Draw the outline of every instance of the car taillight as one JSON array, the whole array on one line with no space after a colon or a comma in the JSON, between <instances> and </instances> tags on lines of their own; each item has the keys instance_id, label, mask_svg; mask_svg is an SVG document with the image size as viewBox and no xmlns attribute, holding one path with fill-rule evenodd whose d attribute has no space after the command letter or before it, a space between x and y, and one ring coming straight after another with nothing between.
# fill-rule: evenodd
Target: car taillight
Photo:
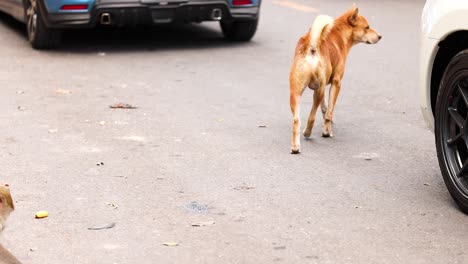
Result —
<instances>
[{"instance_id":1,"label":"car taillight","mask_svg":"<svg viewBox=\"0 0 468 264\"><path fill-rule=\"evenodd\" d=\"M61 7L61 10L86 10L88 7L88 5L65 5Z\"/></svg>"},{"instance_id":2,"label":"car taillight","mask_svg":"<svg viewBox=\"0 0 468 264\"><path fill-rule=\"evenodd\" d=\"M250 5L252 4L252 0L233 0L232 2L233 6L246 5Z\"/></svg>"}]
</instances>

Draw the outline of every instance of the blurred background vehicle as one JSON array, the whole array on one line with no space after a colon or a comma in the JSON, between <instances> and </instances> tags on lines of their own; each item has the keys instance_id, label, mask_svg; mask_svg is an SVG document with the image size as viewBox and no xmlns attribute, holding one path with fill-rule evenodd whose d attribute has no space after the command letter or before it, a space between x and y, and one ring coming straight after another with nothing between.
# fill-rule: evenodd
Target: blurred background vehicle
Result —
<instances>
[{"instance_id":1,"label":"blurred background vehicle","mask_svg":"<svg viewBox=\"0 0 468 264\"><path fill-rule=\"evenodd\" d=\"M120 26L153 25L175 23L185 23L209 21L219 21L223 33L226 39L236 41L248 41L254 36L258 23L261 0L0 0L0 10L12 16L18 20L26 24L28 39L34 49L48 49L57 47L60 43L61 37L61 30L72 28L90 28L98 26Z\"/></svg>"}]
</instances>

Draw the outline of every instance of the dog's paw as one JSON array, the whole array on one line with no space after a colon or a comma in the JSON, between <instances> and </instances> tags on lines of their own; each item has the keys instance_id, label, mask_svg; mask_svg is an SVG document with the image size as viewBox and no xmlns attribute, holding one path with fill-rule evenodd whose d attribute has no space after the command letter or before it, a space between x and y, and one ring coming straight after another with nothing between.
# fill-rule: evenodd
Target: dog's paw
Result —
<instances>
[{"instance_id":1,"label":"dog's paw","mask_svg":"<svg viewBox=\"0 0 468 264\"><path fill-rule=\"evenodd\" d=\"M327 138L333 137L335 136L331 133L327 132L322 132L322 137Z\"/></svg>"},{"instance_id":2,"label":"dog's paw","mask_svg":"<svg viewBox=\"0 0 468 264\"><path fill-rule=\"evenodd\" d=\"M310 138L311 136L311 131L304 130L303 132L303 136L306 138Z\"/></svg>"},{"instance_id":3,"label":"dog's paw","mask_svg":"<svg viewBox=\"0 0 468 264\"><path fill-rule=\"evenodd\" d=\"M300 148L298 147L292 147L291 150L291 154L299 154L300 152Z\"/></svg>"}]
</instances>

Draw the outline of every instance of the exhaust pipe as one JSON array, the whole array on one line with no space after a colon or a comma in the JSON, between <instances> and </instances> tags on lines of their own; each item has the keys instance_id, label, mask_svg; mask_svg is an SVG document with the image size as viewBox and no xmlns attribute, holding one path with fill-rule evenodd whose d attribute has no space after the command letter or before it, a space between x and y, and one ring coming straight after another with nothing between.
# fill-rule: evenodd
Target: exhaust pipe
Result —
<instances>
[{"instance_id":1,"label":"exhaust pipe","mask_svg":"<svg viewBox=\"0 0 468 264\"><path fill-rule=\"evenodd\" d=\"M212 10L211 14L211 18L216 21L220 21L222 18L222 10L218 8L216 8Z\"/></svg>"},{"instance_id":2,"label":"exhaust pipe","mask_svg":"<svg viewBox=\"0 0 468 264\"><path fill-rule=\"evenodd\" d=\"M110 25L112 23L111 14L109 13L102 13L100 19L100 23L103 25Z\"/></svg>"}]
</instances>

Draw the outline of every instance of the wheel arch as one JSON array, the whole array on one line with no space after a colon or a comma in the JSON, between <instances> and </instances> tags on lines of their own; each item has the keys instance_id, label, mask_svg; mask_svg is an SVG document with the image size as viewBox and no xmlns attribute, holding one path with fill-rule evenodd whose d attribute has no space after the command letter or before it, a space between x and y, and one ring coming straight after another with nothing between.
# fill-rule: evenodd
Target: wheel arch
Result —
<instances>
[{"instance_id":1,"label":"wheel arch","mask_svg":"<svg viewBox=\"0 0 468 264\"><path fill-rule=\"evenodd\" d=\"M463 30L454 32L449 35L442 41L438 43L439 48L435 57L432 69L430 83L430 89L431 107L433 116L435 116L435 107L440 84L441 81L446 68L450 62L453 57L460 52L468 48L468 30Z\"/></svg>"}]
</instances>

